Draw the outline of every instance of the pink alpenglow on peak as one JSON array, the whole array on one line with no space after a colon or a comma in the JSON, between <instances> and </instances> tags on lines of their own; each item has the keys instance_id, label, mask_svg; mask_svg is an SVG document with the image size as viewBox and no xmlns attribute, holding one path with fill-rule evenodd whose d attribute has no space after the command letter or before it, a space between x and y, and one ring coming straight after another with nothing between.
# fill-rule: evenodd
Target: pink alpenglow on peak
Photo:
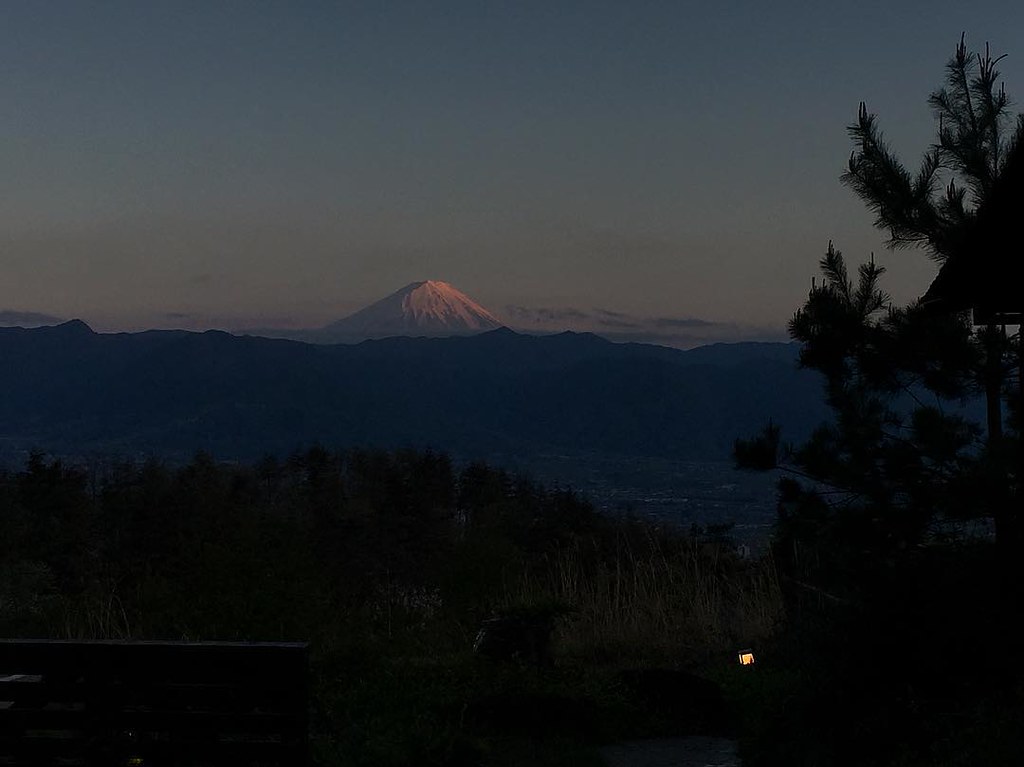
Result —
<instances>
[{"instance_id":1,"label":"pink alpenglow on peak","mask_svg":"<svg viewBox=\"0 0 1024 767\"><path fill-rule=\"evenodd\" d=\"M357 340L395 336L432 336L436 337L475 334L499 328L503 324L482 306L446 282L433 280L413 283L347 317L326 326L322 331L325 335L342 340Z\"/></svg>"}]
</instances>

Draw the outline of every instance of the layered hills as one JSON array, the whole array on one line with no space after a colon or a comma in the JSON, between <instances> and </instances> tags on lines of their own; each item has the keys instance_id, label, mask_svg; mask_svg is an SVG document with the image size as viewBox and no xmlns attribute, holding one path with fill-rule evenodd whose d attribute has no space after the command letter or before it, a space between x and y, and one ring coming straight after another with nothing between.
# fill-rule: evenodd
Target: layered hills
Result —
<instances>
[{"instance_id":1,"label":"layered hills","mask_svg":"<svg viewBox=\"0 0 1024 767\"><path fill-rule=\"evenodd\" d=\"M186 456L197 449L207 449L220 458L254 458L270 452L282 455L315 441L334 446L430 446L470 457L518 451L727 460L734 437L757 431L769 417L785 426L784 438L799 440L826 416L818 375L797 369L794 344L723 344L686 351L638 344L615 344L590 334L520 335L503 327L475 335L444 338L391 338L354 344L319 345L218 332L154 331L100 335L78 320L56 326L30 329L0 327L0 355L5 373L0 400L0 451L10 457L30 448L81 454Z\"/></svg>"}]
</instances>

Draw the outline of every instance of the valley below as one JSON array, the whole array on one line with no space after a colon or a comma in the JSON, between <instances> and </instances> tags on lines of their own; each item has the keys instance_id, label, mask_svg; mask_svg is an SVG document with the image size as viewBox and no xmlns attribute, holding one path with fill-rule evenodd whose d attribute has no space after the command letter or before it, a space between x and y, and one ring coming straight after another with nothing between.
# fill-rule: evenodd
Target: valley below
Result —
<instances>
[{"instance_id":1,"label":"valley below","mask_svg":"<svg viewBox=\"0 0 1024 767\"><path fill-rule=\"evenodd\" d=\"M77 320L53 327L0 329L0 353L7 370L0 407L0 461L14 469L34 450L96 468L152 458L182 465L199 450L222 462L254 462L271 455L282 459L317 443L329 448L436 449L464 465L478 461L558 487L577 489L607 515L628 515L681 528L731 525L730 537L757 548L764 541L774 516L775 476L736 470L731 463L732 440L758 432L769 419L783 426L785 440L803 440L826 416L818 375L798 368L795 345L776 343L717 344L685 351L643 344L617 344L589 334L524 335L504 328L472 336L443 338L395 338L352 344L321 345L216 332L153 331L133 334L99 334Z\"/></svg>"},{"instance_id":2,"label":"valley below","mask_svg":"<svg viewBox=\"0 0 1024 767\"><path fill-rule=\"evenodd\" d=\"M729 461L709 461L675 460L645 457L619 457L576 455L540 455L529 457L495 455L487 458L493 465L525 473L550 486L571 488L580 492L602 512L614 516L632 516L653 524L677 527L684 530L724 526L723 534L756 552L766 546L776 515L776 486L780 470L754 472L738 469Z\"/></svg>"}]
</instances>

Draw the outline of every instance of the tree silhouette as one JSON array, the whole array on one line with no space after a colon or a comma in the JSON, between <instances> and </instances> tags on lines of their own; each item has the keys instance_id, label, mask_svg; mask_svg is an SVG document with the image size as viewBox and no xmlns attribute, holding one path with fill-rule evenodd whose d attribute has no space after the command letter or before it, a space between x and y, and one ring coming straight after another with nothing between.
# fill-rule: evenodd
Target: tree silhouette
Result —
<instances>
[{"instance_id":1,"label":"tree silhouette","mask_svg":"<svg viewBox=\"0 0 1024 767\"><path fill-rule=\"evenodd\" d=\"M885 270L872 259L854 269L830 242L806 301L789 323L790 336L801 343L800 364L822 373L832 417L807 442L783 455L773 552L785 589L793 670L809 682L788 695L772 741L795 745L796 754L761 754L759 763L865 764L912 742L910 764L1018 763L1020 747L1015 731L987 757L976 757L997 740L984 721L1003 706L1019 719L1020 675L991 662L988 648L1021 620L1020 570L1012 487L1021 475L1005 448L1020 445L1019 400L1010 399L1015 441L1002 436L998 407L986 441L967 413L980 392L999 404L1006 340L1001 327L976 328L960 300L950 312L923 301L897 308L882 287ZM894 248L922 248L936 261L995 258L980 243L996 243L996 237L977 237L1015 169L1024 140L1024 122L1012 125L993 56L969 54L962 39L948 66L945 86L930 96L938 121L937 139L915 172L907 169L886 145L874 116L862 105L850 132L856 146L842 180L865 201ZM735 442L737 462L772 464L767 436ZM950 742L923 758L940 727ZM992 546L990 521L994 521L997 541L1011 546Z\"/></svg>"},{"instance_id":2,"label":"tree silhouette","mask_svg":"<svg viewBox=\"0 0 1024 767\"><path fill-rule=\"evenodd\" d=\"M852 279L842 254L830 244L820 263L822 278L789 323L791 336L802 343L800 364L822 373L833 419L816 430L809 441L789 454L786 467L804 482L786 478L781 485L778 537L787 551L794 545L817 551L829 565L823 573L800 572L797 577L825 582L856 581L849 573L884 562L925 542L949 534L968 519L995 515L995 507L980 485L984 464L977 440L980 430L959 413L954 405L978 389L971 372L979 357L970 326L962 316L932 317L917 306L894 309L880 284L884 269L872 262L861 265Z\"/></svg>"},{"instance_id":3,"label":"tree silhouette","mask_svg":"<svg viewBox=\"0 0 1024 767\"><path fill-rule=\"evenodd\" d=\"M932 93L928 99L937 120L937 141L925 154L915 175L891 152L878 126L876 116L861 102L857 122L847 129L856 146L842 179L876 214L875 225L890 232L889 246L896 248L923 246L935 260L942 262L959 251L978 207L984 202L1004 167L1013 146L1024 138L1024 115L1012 118L1007 97L996 66L1003 56L992 58L987 46L984 55L968 52L963 36L947 66L946 86ZM951 176L945 186L941 184L943 170Z\"/></svg>"},{"instance_id":4,"label":"tree silhouette","mask_svg":"<svg viewBox=\"0 0 1024 767\"><path fill-rule=\"evenodd\" d=\"M889 245L894 248L923 247L933 259L941 263L952 257L964 257L980 206L986 202L1015 147L1024 140L1024 114L1014 119L1009 110L1010 101L995 69L1002 56L992 57L987 45L984 54L969 52L963 35L953 56L946 65L946 86L930 94L929 101L937 121L937 141L927 150L915 175L890 151L874 116L862 101L857 122L848 129L856 147L841 178L876 214L875 225L889 232ZM1003 333L991 322L979 339L986 349L986 361L978 373L985 384L990 442L995 449L1002 436L1001 393L1005 378L1004 358L1009 349ZM943 187L943 172L949 180Z\"/></svg>"}]
</instances>

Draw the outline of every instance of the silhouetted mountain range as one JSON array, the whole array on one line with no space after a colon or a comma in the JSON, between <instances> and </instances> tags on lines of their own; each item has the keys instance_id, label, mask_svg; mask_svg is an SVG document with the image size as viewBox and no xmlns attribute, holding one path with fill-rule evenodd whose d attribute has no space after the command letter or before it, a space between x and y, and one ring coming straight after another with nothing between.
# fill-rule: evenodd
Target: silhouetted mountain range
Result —
<instances>
[{"instance_id":1,"label":"silhouetted mountain range","mask_svg":"<svg viewBox=\"0 0 1024 767\"><path fill-rule=\"evenodd\" d=\"M795 344L721 344L685 351L639 344L614 344L591 334L522 335L503 328L473 336L446 338L391 338L352 345L319 345L218 332L155 331L99 335L77 319L57 326L29 329L0 327L0 355L4 372L0 402L0 446L6 454L34 447L64 453L187 455L202 448L221 458L254 458L270 451L279 455L316 441L329 445L430 446L467 456L529 451L727 460L733 439L757 431L770 416L784 427L784 440L799 440L827 416L818 376L797 369Z\"/></svg>"}]
</instances>

